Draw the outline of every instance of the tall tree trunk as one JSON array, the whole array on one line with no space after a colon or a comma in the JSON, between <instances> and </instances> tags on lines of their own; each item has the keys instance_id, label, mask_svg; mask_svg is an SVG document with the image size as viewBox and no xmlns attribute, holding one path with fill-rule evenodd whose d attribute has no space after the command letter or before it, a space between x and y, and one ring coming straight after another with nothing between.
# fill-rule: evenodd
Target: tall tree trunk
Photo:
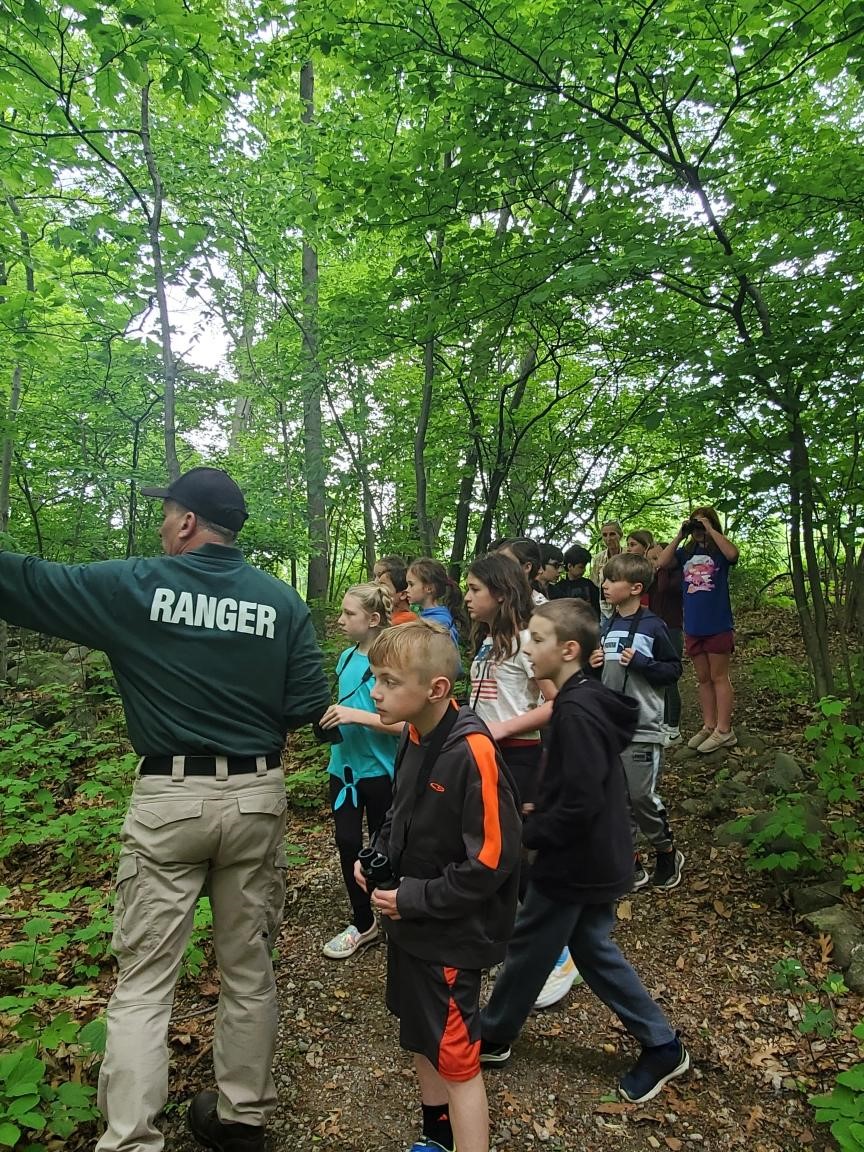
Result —
<instances>
[{"instance_id":1,"label":"tall tree trunk","mask_svg":"<svg viewBox=\"0 0 864 1152\"><path fill-rule=\"evenodd\" d=\"M176 361L172 350L170 316L167 298L161 243L161 220L163 205L163 187L153 151L150 133L149 83L141 89L141 141L153 194L153 204L147 215L148 232L153 263L155 288L159 318L164 387L164 436L166 463L170 480L176 479L181 473L176 450Z\"/></svg>"},{"instance_id":2,"label":"tall tree trunk","mask_svg":"<svg viewBox=\"0 0 864 1152\"><path fill-rule=\"evenodd\" d=\"M472 442L468 450L460 481L453 540L449 569L451 578L458 582L462 576L468 538L472 498L476 479L478 459L476 442Z\"/></svg>"},{"instance_id":3,"label":"tall tree trunk","mask_svg":"<svg viewBox=\"0 0 864 1152\"><path fill-rule=\"evenodd\" d=\"M813 534L813 505L808 453L804 433L797 415L792 415L790 432L789 480L791 513L790 558L793 593L801 625L804 644L813 675L817 698L833 693L834 681L828 645L827 616Z\"/></svg>"},{"instance_id":4,"label":"tall tree trunk","mask_svg":"<svg viewBox=\"0 0 864 1152\"><path fill-rule=\"evenodd\" d=\"M416 498L416 511L417 533L422 553L427 556L432 554L433 546L431 527L428 514L427 486L425 458L425 449L432 403L435 368L435 336L430 334L425 342L423 361L424 370L420 409L414 441L414 463Z\"/></svg>"},{"instance_id":5,"label":"tall tree trunk","mask_svg":"<svg viewBox=\"0 0 864 1152\"><path fill-rule=\"evenodd\" d=\"M277 408L280 428L283 464L285 476L286 491L288 498L288 530L292 540L292 550L290 560L290 580L292 587L296 588L298 575L296 557L293 547L295 528L293 486L293 474L291 464L291 457L289 433L284 402L278 401Z\"/></svg>"},{"instance_id":6,"label":"tall tree trunk","mask_svg":"<svg viewBox=\"0 0 864 1152\"><path fill-rule=\"evenodd\" d=\"M8 403L5 414L9 429L4 436L0 456L0 537L5 536L8 531L11 507L11 479L14 444L14 426L21 406L22 365L20 359L16 359L12 372ZM22 255L25 273L25 287L28 294L35 293L35 280L29 236L21 221L20 209L14 197L7 197L7 203L18 224ZM8 669L8 630L5 620L0 627L0 682L5 681ZM5 287L7 283L7 269L5 261L0 266L0 286ZM19 330L24 331L27 327L26 314L19 318ZM5 294L0 300L5 301Z\"/></svg>"},{"instance_id":7,"label":"tall tree trunk","mask_svg":"<svg viewBox=\"0 0 864 1152\"><path fill-rule=\"evenodd\" d=\"M502 489L521 441L522 431L513 435L512 418L524 399L527 382L537 365L537 346L530 346L523 355L520 363L519 374L512 385L514 390L510 402L506 404L506 389L499 394L497 440L497 448L486 491L486 504L475 544L475 555L487 551L492 538L492 528Z\"/></svg>"},{"instance_id":8,"label":"tall tree trunk","mask_svg":"<svg viewBox=\"0 0 864 1152\"><path fill-rule=\"evenodd\" d=\"M326 476L324 461L321 406L322 390L322 375L318 353L318 300L319 280L317 250L305 235L302 246L303 348L303 417L309 547L307 597L319 628L323 627L323 613L326 606L329 580L329 568L325 486ZM306 61L300 70L300 94L303 105L302 122L306 125L312 124L314 113L314 73L312 61ZM311 155L306 158L311 169Z\"/></svg>"},{"instance_id":9,"label":"tall tree trunk","mask_svg":"<svg viewBox=\"0 0 864 1152\"><path fill-rule=\"evenodd\" d=\"M858 554L850 581L846 607L847 629L856 631L864 637L864 546L862 546Z\"/></svg>"}]
</instances>

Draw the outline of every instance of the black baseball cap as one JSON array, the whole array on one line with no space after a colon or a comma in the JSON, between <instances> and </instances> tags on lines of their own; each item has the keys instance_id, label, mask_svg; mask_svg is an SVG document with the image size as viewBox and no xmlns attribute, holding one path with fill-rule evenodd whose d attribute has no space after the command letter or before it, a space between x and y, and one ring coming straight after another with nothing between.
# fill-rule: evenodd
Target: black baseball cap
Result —
<instances>
[{"instance_id":1,"label":"black baseball cap","mask_svg":"<svg viewBox=\"0 0 864 1152\"><path fill-rule=\"evenodd\" d=\"M240 530L248 517L245 499L242 492L234 480L224 470L208 467L197 467L183 474L166 488L143 487L139 490L145 496L171 500L214 524L236 532Z\"/></svg>"}]
</instances>

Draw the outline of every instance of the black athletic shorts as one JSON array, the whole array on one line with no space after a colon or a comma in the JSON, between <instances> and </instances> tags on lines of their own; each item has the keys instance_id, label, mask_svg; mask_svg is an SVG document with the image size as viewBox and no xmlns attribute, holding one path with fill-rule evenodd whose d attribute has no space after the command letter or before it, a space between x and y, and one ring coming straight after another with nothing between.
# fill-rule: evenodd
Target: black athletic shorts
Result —
<instances>
[{"instance_id":1,"label":"black athletic shorts","mask_svg":"<svg viewBox=\"0 0 864 1152\"><path fill-rule=\"evenodd\" d=\"M458 1082L472 1079L480 1070L480 1020L479 1003L481 979L481 970L452 968L424 961L388 941L386 997L386 1007L400 1020L400 1044L403 1049L425 1056L444 1079Z\"/></svg>"}]
</instances>

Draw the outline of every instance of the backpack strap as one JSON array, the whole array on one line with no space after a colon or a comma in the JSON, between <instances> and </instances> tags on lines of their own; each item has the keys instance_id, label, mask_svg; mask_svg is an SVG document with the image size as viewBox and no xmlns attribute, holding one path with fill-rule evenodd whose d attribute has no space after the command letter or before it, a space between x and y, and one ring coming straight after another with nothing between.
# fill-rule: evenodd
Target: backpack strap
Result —
<instances>
[{"instance_id":1,"label":"backpack strap","mask_svg":"<svg viewBox=\"0 0 864 1152\"><path fill-rule=\"evenodd\" d=\"M633 642L638 629L639 622L644 612L644 608L641 604L638 609L630 619L630 623L627 635L622 650L632 647ZM615 620L619 620L624 619L616 612L610 619L603 633L603 639L607 636ZM630 670L629 663L625 668L625 673L621 691L625 691Z\"/></svg>"},{"instance_id":2,"label":"backpack strap","mask_svg":"<svg viewBox=\"0 0 864 1152\"><path fill-rule=\"evenodd\" d=\"M439 723L430 735L422 764L418 774L411 805L405 823L401 846L395 853L392 844L390 850L390 861L393 874L398 877L401 858L407 845L409 833L417 803L427 788L432 769L443 747L459 716L459 709L451 699L450 705ZM398 777L398 773L410 740L410 733L406 724L406 730L401 739L394 767L394 793Z\"/></svg>"}]
</instances>

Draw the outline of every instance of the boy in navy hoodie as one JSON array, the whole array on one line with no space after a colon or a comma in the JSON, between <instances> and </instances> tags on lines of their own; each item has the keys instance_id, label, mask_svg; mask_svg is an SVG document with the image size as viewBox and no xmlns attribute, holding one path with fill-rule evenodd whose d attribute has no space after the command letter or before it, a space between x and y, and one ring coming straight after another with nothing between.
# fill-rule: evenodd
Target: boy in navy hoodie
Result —
<instances>
[{"instance_id":1,"label":"boy in navy hoodie","mask_svg":"<svg viewBox=\"0 0 864 1152\"><path fill-rule=\"evenodd\" d=\"M422 1134L410 1152L452 1152L455 1143L461 1152L488 1152L489 1126L486 1094L481 1074L479 1001L481 970L502 961L513 925L517 898L521 823L511 783L488 729L470 708L457 706L450 696L459 660L447 629L421 620L383 631L367 653L376 681L370 695L384 724L407 723L396 761L393 803L372 845L389 860L394 879L388 888L375 887L371 904L382 916L388 939L386 1004L400 1020L400 1045L413 1053L422 1099ZM354 876L364 890L367 885L358 861Z\"/></svg>"},{"instance_id":2,"label":"boy in navy hoodie","mask_svg":"<svg viewBox=\"0 0 864 1152\"><path fill-rule=\"evenodd\" d=\"M625 1100L639 1103L653 1098L669 1080L689 1070L689 1054L611 936L615 923L615 901L632 889L632 851L627 792L620 756L638 725L639 704L584 674L583 664L598 645L598 626L586 604L566 598L537 607L530 621L530 643L523 649L533 664L535 677L552 680L558 689L547 734L547 758L536 805L523 830L523 843L537 853L503 966L482 1016L481 1062L499 1066L509 1059L512 1047L557 956L566 945L588 986L642 1045L641 1056L617 1086Z\"/></svg>"},{"instance_id":3,"label":"boy in navy hoodie","mask_svg":"<svg viewBox=\"0 0 864 1152\"><path fill-rule=\"evenodd\" d=\"M653 876L649 877L637 852L634 858L634 891L649 884L664 891L679 886L684 856L675 846L664 804L658 792L665 735L664 727L665 687L681 678L682 665L664 622L648 608L642 606L641 599L654 579L653 565L643 556L623 552L609 560L604 567L603 597L614 610L602 633L602 647L591 654L591 667L602 668L602 683L637 700L640 708L637 729L622 755L629 793L634 843L640 830L657 855Z\"/></svg>"}]
</instances>

